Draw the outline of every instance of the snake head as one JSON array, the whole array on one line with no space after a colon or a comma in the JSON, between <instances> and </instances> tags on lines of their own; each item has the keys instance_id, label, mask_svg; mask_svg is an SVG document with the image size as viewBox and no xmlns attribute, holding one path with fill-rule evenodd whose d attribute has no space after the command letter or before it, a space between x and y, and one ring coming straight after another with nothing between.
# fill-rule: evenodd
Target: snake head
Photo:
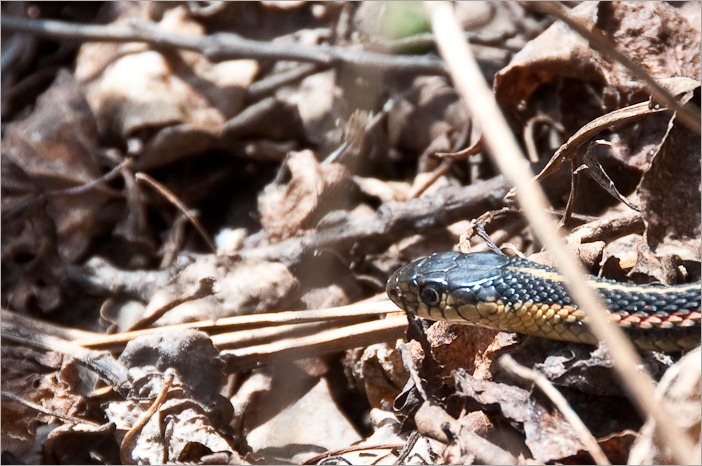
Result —
<instances>
[{"instance_id":1,"label":"snake head","mask_svg":"<svg viewBox=\"0 0 702 466\"><path fill-rule=\"evenodd\" d=\"M501 269L508 261L507 257L491 252L464 254L454 252L436 253L415 261L397 270L388 280L386 291L390 299L402 309L429 318L451 320L457 307L475 306L480 303L491 300L489 282L501 274ZM454 320L465 320L462 316Z\"/></svg>"},{"instance_id":2,"label":"snake head","mask_svg":"<svg viewBox=\"0 0 702 466\"><path fill-rule=\"evenodd\" d=\"M390 299L399 307L410 312L417 313L424 302L431 302L434 307L441 305L443 292L446 288L445 273L445 266L450 266L451 262L445 262L437 259L438 253L430 256L420 259L402 267L392 274L387 283L386 291Z\"/></svg>"}]
</instances>

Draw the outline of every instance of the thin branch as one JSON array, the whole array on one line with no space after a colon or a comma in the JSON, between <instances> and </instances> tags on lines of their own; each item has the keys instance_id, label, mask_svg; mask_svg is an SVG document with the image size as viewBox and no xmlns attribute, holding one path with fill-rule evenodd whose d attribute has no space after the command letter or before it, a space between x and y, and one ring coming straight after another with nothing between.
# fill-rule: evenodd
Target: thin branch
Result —
<instances>
[{"instance_id":1,"label":"thin branch","mask_svg":"<svg viewBox=\"0 0 702 466\"><path fill-rule=\"evenodd\" d=\"M217 255L217 250L209 235L196 217L192 215L186 205L181 202L175 194L163 185L145 173L140 172L135 174L135 180L144 182L148 184L170 202L179 209L182 213L194 227L206 243L213 254Z\"/></svg>"},{"instance_id":2,"label":"thin branch","mask_svg":"<svg viewBox=\"0 0 702 466\"><path fill-rule=\"evenodd\" d=\"M101 193L109 194L115 197L120 196L120 193L109 190L103 185L108 183L118 176L123 170L131 168L133 161L133 157L127 157L108 172L98 178L83 184L69 188L52 190L47 192L46 195L50 197L60 196L83 195L94 189L99 189Z\"/></svg>"},{"instance_id":3,"label":"thin branch","mask_svg":"<svg viewBox=\"0 0 702 466\"><path fill-rule=\"evenodd\" d=\"M36 332L21 325L21 321L17 320L8 322L4 317L0 323L2 338L6 341L12 341L21 345L57 352L70 356L93 370L117 392L123 395L127 395L130 385L127 376L127 369L108 352L87 349L63 339L53 336Z\"/></svg>"},{"instance_id":4,"label":"thin branch","mask_svg":"<svg viewBox=\"0 0 702 466\"><path fill-rule=\"evenodd\" d=\"M212 343L220 350L235 349L257 345L261 345L284 339L295 338L317 334L322 331L328 330L332 328L339 328L346 325L355 324L369 319L357 316L352 318L337 318L297 324L281 325L243 330L239 330L223 333L216 334L211 336Z\"/></svg>"},{"instance_id":5,"label":"thin branch","mask_svg":"<svg viewBox=\"0 0 702 466\"><path fill-rule=\"evenodd\" d=\"M327 451L316 456L307 459L300 464L305 465L310 465L325 464L320 461L333 457L340 456L347 453L359 452L368 452L368 456L371 452L375 452L379 450L385 450L396 451L400 450L405 446L402 444L386 444L370 445L363 443L358 445L354 445L347 447L331 451Z\"/></svg>"},{"instance_id":6,"label":"thin branch","mask_svg":"<svg viewBox=\"0 0 702 466\"><path fill-rule=\"evenodd\" d=\"M458 443L462 450L474 455L480 464L499 464L510 465L519 464L518 460L512 454L471 431L451 416L441 407L426 400L414 416L418 431L424 435L445 444Z\"/></svg>"},{"instance_id":7,"label":"thin branch","mask_svg":"<svg viewBox=\"0 0 702 466\"><path fill-rule=\"evenodd\" d=\"M128 330L133 331L149 327L168 312L181 304L211 296L215 294L214 287L215 281L214 277L204 277L199 280L197 289L191 292L184 293L172 301L169 302L157 309L150 314L142 318L131 326Z\"/></svg>"},{"instance_id":8,"label":"thin branch","mask_svg":"<svg viewBox=\"0 0 702 466\"><path fill-rule=\"evenodd\" d=\"M322 249L347 250L355 244L362 244L366 252L379 252L397 240L413 234L418 234L438 229L466 218L476 217L486 211L501 208L504 204L503 199L507 192L508 185L503 177L500 176L464 187L447 187L430 196L421 197L403 202L387 202L376 213L361 217L355 217L332 223L321 223L314 232L304 237L287 239L276 244L241 250L240 256L269 260L277 260L287 265L295 264L306 254Z\"/></svg>"},{"instance_id":9,"label":"thin branch","mask_svg":"<svg viewBox=\"0 0 702 466\"><path fill-rule=\"evenodd\" d=\"M30 316L2 309L0 316L0 321L5 324L21 329L29 334L42 335L49 335L60 339L69 341L93 338L101 334L96 333L63 326L37 319ZM2 331L6 332L6 328L3 324Z\"/></svg>"},{"instance_id":10,"label":"thin branch","mask_svg":"<svg viewBox=\"0 0 702 466\"><path fill-rule=\"evenodd\" d=\"M529 160L533 163L538 162L541 158L536 144L535 135L536 128L540 125L545 125L556 131L561 137L565 137L566 132L562 125L546 115L536 115L528 120L525 124L522 135Z\"/></svg>"},{"instance_id":11,"label":"thin branch","mask_svg":"<svg viewBox=\"0 0 702 466\"><path fill-rule=\"evenodd\" d=\"M167 373L160 391L157 397L147 410L142 415L125 435L120 445L120 459L123 464L136 464L130 454L135 449L138 434L140 434L143 428L154 415L164 402L173 383L174 377L172 373ZM163 460L164 464L166 459L164 456Z\"/></svg>"},{"instance_id":12,"label":"thin branch","mask_svg":"<svg viewBox=\"0 0 702 466\"><path fill-rule=\"evenodd\" d=\"M372 70L376 72L441 75L447 74L442 62L434 57L428 56L393 55L350 49L334 46L309 46L296 43L284 44L251 40L229 33L218 33L202 36L176 34L142 22L132 21L132 27L82 24L50 20L31 20L15 17L3 16L0 23L5 31L23 32L46 38L79 42L95 41L104 42L144 42L155 47L185 50L199 52L214 62L242 58L300 61L329 66L341 64L351 65L363 70Z\"/></svg>"},{"instance_id":13,"label":"thin branch","mask_svg":"<svg viewBox=\"0 0 702 466\"><path fill-rule=\"evenodd\" d=\"M252 340L245 331L256 331L258 339L272 338L275 334L271 332L266 336L266 328L279 328L279 335L288 335L292 332L298 332L302 325L330 322L334 325L344 325L351 322L376 317L380 315L397 316L402 313L395 304L386 299L378 302L375 297L357 303L331 308L302 311L289 311L228 317L220 319L192 322L138 330L108 335L78 330L40 321L27 316L8 311L2 309L3 337L7 331L17 328L29 334L56 337L64 341L72 339L72 344L78 347L116 351L121 351L128 342L140 336L194 329L205 332L212 336L224 335L220 341L224 346L248 344ZM310 326L308 330L314 330L318 327Z\"/></svg>"},{"instance_id":14,"label":"thin branch","mask_svg":"<svg viewBox=\"0 0 702 466\"><path fill-rule=\"evenodd\" d=\"M649 102L642 102L618 109L598 117L584 125L574 134L556 151L547 164L536 176L537 181L542 180L549 175L555 173L558 168L565 162L573 159L582 145L589 141L596 135L603 131L607 130L618 124L629 123L650 115L667 110L663 108L652 108Z\"/></svg>"},{"instance_id":15,"label":"thin branch","mask_svg":"<svg viewBox=\"0 0 702 466\"><path fill-rule=\"evenodd\" d=\"M568 244L575 244L588 243L598 241L605 241L636 233L642 234L644 230L644 224L643 219L640 213L628 211L614 216L609 215L574 228L567 238Z\"/></svg>"},{"instance_id":16,"label":"thin branch","mask_svg":"<svg viewBox=\"0 0 702 466\"><path fill-rule=\"evenodd\" d=\"M71 342L51 335L62 334L61 327L56 326L59 330L51 330L52 324L43 324L44 333L37 332L33 319L6 311L2 312L2 337L22 344L63 353L81 361L103 376L117 392L124 394L129 387L126 376L126 369L107 352L92 350L85 347L98 347L121 351L126 343L139 336L157 333L165 333L190 328L208 331L214 344L223 349L220 354L231 371L246 370L280 361L289 361L326 353L336 352L402 338L407 326L406 316L390 301L371 302L367 301L351 305L312 311L295 311L232 317L219 320L167 326L112 335L93 334L84 338L92 332L78 332L84 339ZM355 320L375 316L386 313L385 319L349 324ZM261 328L266 325L276 326L271 329ZM232 328L237 331L227 333L221 333Z\"/></svg>"},{"instance_id":17,"label":"thin branch","mask_svg":"<svg viewBox=\"0 0 702 466\"><path fill-rule=\"evenodd\" d=\"M274 363L289 361L322 354L350 349L402 338L407 326L406 316L393 316L386 319L362 323L324 331L314 335L275 341L267 344L237 349L221 351L220 355L227 365L228 371L242 371Z\"/></svg>"},{"instance_id":18,"label":"thin branch","mask_svg":"<svg viewBox=\"0 0 702 466\"><path fill-rule=\"evenodd\" d=\"M297 65L292 69L287 71L272 75L251 84L248 89L248 96L252 99L259 99L271 94L276 90L281 87L291 83L296 82L319 71L319 66L314 64Z\"/></svg>"},{"instance_id":19,"label":"thin branch","mask_svg":"<svg viewBox=\"0 0 702 466\"><path fill-rule=\"evenodd\" d=\"M95 427L100 427L100 424L87 420L50 410L40 405L28 401L13 393L5 391L1 391L0 395L3 399L12 400L26 407L41 413L58 418L68 423L85 424Z\"/></svg>"}]
</instances>

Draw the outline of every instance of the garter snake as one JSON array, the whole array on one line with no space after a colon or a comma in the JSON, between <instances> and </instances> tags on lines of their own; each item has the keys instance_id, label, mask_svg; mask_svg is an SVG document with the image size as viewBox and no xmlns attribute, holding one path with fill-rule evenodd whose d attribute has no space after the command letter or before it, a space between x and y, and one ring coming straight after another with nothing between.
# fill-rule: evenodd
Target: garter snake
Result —
<instances>
[{"instance_id":1,"label":"garter snake","mask_svg":"<svg viewBox=\"0 0 702 466\"><path fill-rule=\"evenodd\" d=\"M397 270L388 280L386 291L391 300L406 311L427 319L467 324L532 335L558 340L594 344L598 342L587 328L585 314L575 305L567 292L562 278L556 270L521 258L510 257L491 252L464 254L456 252L444 252L419 259ZM595 288L609 310L611 320L617 322L640 349L673 352L690 349L700 344L700 283L667 286L661 285L635 285L589 276L588 283Z\"/></svg>"}]
</instances>

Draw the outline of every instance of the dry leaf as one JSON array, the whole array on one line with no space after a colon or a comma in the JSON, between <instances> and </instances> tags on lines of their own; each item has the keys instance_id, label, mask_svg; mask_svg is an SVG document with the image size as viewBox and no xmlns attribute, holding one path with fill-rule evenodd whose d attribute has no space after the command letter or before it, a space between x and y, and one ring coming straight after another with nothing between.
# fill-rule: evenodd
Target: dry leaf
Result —
<instances>
[{"instance_id":1,"label":"dry leaf","mask_svg":"<svg viewBox=\"0 0 702 466\"><path fill-rule=\"evenodd\" d=\"M60 72L52 86L38 99L36 108L27 119L8 125L3 143L3 157L9 157L23 169L35 183L47 191L74 188L96 180L101 174L96 156L99 137L95 121L82 93L71 75L66 72ZM59 252L64 259L74 261L82 257L91 244L94 237L103 233L105 227L103 223L109 213L105 208L111 196L100 185L88 191L73 195L54 193L48 197L49 207L48 211L57 226Z\"/></svg>"},{"instance_id":2,"label":"dry leaf","mask_svg":"<svg viewBox=\"0 0 702 466\"><path fill-rule=\"evenodd\" d=\"M192 330L183 331L139 337L129 342L119 360L128 368L129 379L133 387L128 400L111 402L105 411L109 419L124 433L131 431L133 435L125 437L121 446L121 456L135 462L154 463L197 461L203 456L215 453L225 453L235 462L241 460L235 448L234 441L225 431L234 412L228 400L219 394L226 380L223 362L217 358L218 352L206 334ZM157 411L147 422L136 430L137 419L145 415L156 398L166 387L166 378L170 376L173 381Z\"/></svg>"},{"instance_id":3,"label":"dry leaf","mask_svg":"<svg viewBox=\"0 0 702 466\"><path fill-rule=\"evenodd\" d=\"M65 275L64 263L59 257L55 222L46 211L48 201L39 185L28 176L25 171L8 157L2 157L2 217L3 233L1 237L2 243L2 290L3 302L8 308L18 311L38 311L47 313L56 309L63 303L63 290Z\"/></svg>"},{"instance_id":4,"label":"dry leaf","mask_svg":"<svg viewBox=\"0 0 702 466\"><path fill-rule=\"evenodd\" d=\"M142 134L157 133L162 129L185 123L193 131L211 136L220 134L226 121L243 108L246 89L252 82L258 71L258 64L252 60L231 60L214 63L197 53L188 51L167 52L154 50L144 43L113 44L109 43L87 43L82 46L77 59L75 76L85 87L87 99L97 119L102 134L125 139ZM202 35L205 29L188 16L186 7L176 7L166 11L158 26L162 31L188 35ZM193 155L199 147L181 146L177 156ZM128 27L133 12L112 24ZM174 160L176 155L167 153L167 159L159 164ZM149 166L159 166L158 160L150 160Z\"/></svg>"},{"instance_id":5,"label":"dry leaf","mask_svg":"<svg viewBox=\"0 0 702 466\"><path fill-rule=\"evenodd\" d=\"M72 358L53 352L45 353L3 342L2 349L2 390L9 392L27 401L38 405L50 411L69 416L80 416L86 408L86 400L79 394L81 382L77 368ZM2 437L3 449L11 452L19 458L23 458L30 463L36 463L38 459L33 450L36 435L43 435L36 430L44 425L51 424L55 426L61 422L52 416L38 412L19 403L3 398L2 403Z\"/></svg>"},{"instance_id":6,"label":"dry leaf","mask_svg":"<svg viewBox=\"0 0 702 466\"><path fill-rule=\"evenodd\" d=\"M687 354L675 365L668 370L661 380L656 390L656 396L674 418L677 425L688 434L696 445L697 461L700 462L700 399L701 381L700 370L701 362L700 357L701 353L699 347ZM658 437L655 432L656 428L654 421L649 420L641 430L638 438L632 448L627 464L672 464L673 461L669 451L662 451L656 441Z\"/></svg>"},{"instance_id":7,"label":"dry leaf","mask_svg":"<svg viewBox=\"0 0 702 466\"><path fill-rule=\"evenodd\" d=\"M517 387L476 379L462 371L455 372L456 394L476 400L484 406L497 405L504 416L523 425L524 433L526 437L525 441L531 452L538 461L555 461L574 454L584 447L568 423L563 418L559 411L544 405L529 392Z\"/></svg>"},{"instance_id":8,"label":"dry leaf","mask_svg":"<svg viewBox=\"0 0 702 466\"><path fill-rule=\"evenodd\" d=\"M261 400L260 409L247 413L247 422L250 426L247 440L255 455L269 463L277 462L287 458L294 463L298 463L323 451L341 448L359 440L360 437L343 413L339 409L331 396L330 387L326 379L316 379L299 374L295 375L290 373L291 367L286 371L285 384L276 384L277 388Z\"/></svg>"},{"instance_id":9,"label":"dry leaf","mask_svg":"<svg viewBox=\"0 0 702 466\"><path fill-rule=\"evenodd\" d=\"M306 229L314 227L327 211L348 203L346 199L335 196L336 190L341 188L348 180L348 173L345 167L334 163L323 165L318 162L311 151L292 152L288 157L287 165L291 173L291 181L286 185L270 184L259 198L259 209L261 213L261 222L270 242L276 242L297 235Z\"/></svg>"},{"instance_id":10,"label":"dry leaf","mask_svg":"<svg viewBox=\"0 0 702 466\"><path fill-rule=\"evenodd\" d=\"M685 261L700 261L700 225L701 195L700 186L701 182L699 137L680 125L671 123L669 131L660 149L651 162L651 167L643 176L637 190L642 210L642 216L646 225L646 240L656 255L660 257L674 255Z\"/></svg>"}]
</instances>

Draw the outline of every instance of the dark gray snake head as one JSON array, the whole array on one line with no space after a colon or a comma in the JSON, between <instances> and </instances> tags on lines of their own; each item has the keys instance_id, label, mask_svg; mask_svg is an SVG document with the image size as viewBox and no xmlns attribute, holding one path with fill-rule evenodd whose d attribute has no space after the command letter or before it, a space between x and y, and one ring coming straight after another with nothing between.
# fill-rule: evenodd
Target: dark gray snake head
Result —
<instances>
[{"instance_id":1,"label":"dark gray snake head","mask_svg":"<svg viewBox=\"0 0 702 466\"><path fill-rule=\"evenodd\" d=\"M464 314L480 303L495 301L496 295L492 282L501 277L503 267L509 263L509 257L491 252L483 252L468 254L463 254L456 252L443 252L419 259L397 270L389 279L386 286L386 291L391 300L401 308L420 316L436 320L452 320L465 321L467 316L454 316L455 309L462 308Z\"/></svg>"}]
</instances>

